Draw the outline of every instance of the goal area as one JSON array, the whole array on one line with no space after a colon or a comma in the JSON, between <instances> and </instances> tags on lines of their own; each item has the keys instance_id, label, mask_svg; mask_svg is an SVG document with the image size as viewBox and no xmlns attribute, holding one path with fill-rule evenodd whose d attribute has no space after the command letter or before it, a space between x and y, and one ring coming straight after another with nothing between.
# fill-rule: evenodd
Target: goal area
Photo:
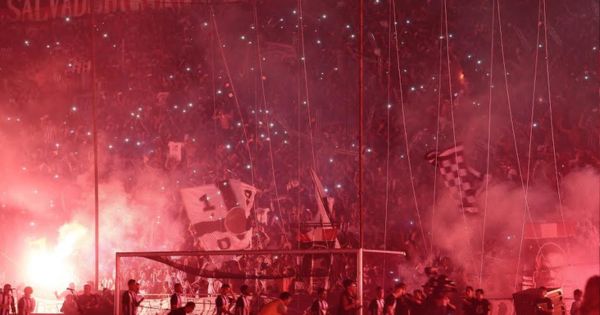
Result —
<instances>
[{"instance_id":1,"label":"goal area","mask_svg":"<svg viewBox=\"0 0 600 315\"><path fill-rule=\"evenodd\" d=\"M327 300L331 313L337 310L339 298L343 290L342 283L346 278L357 282L357 298L362 305L367 305L369 300L373 298L375 289L380 286L386 288L401 280L395 273L395 268L405 260L406 252L361 249L322 248L318 249L269 250L180 251L166 252L116 252L115 281L115 314L122 314L122 295L127 289L128 279L134 279L140 283L139 299L144 298L138 309L137 315L163 315L170 311L170 297L177 282L183 285L182 305L192 300L196 305L193 314L211 315L216 313L215 300L223 284L229 284L233 291L231 301L240 296L240 286L247 285L252 293L252 314L257 314L262 305L278 297L280 293L286 291L291 293L293 300L287 311L291 315L305 315L317 296L317 292L321 287L327 291Z\"/></svg>"}]
</instances>

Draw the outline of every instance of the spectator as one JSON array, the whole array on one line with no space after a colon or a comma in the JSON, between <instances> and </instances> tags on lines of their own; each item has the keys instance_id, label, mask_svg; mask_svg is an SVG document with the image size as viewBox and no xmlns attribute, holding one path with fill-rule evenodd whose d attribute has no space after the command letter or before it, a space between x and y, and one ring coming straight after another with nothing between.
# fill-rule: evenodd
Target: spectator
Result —
<instances>
[{"instance_id":1,"label":"spectator","mask_svg":"<svg viewBox=\"0 0 600 315\"><path fill-rule=\"evenodd\" d=\"M491 313L491 304L488 300L484 298L484 290L482 289L477 289L475 292L475 298L473 302L473 304L474 314L481 315L490 315Z\"/></svg>"},{"instance_id":2,"label":"spectator","mask_svg":"<svg viewBox=\"0 0 600 315\"><path fill-rule=\"evenodd\" d=\"M384 313L385 308L384 289L381 287L377 287L375 291L376 293L375 298L370 302L369 307L369 314L372 315L383 315Z\"/></svg>"},{"instance_id":3,"label":"spectator","mask_svg":"<svg viewBox=\"0 0 600 315\"><path fill-rule=\"evenodd\" d=\"M24 296L19 299L18 304L18 315L31 315L36 312L35 311L36 307L36 302L34 298L32 297L33 291L34 290L30 287L25 287L24 290Z\"/></svg>"},{"instance_id":4,"label":"spectator","mask_svg":"<svg viewBox=\"0 0 600 315\"><path fill-rule=\"evenodd\" d=\"M357 287L356 282L350 279L345 279L343 282L343 286L344 290L341 295L338 307L337 315L355 315L358 309L362 307L359 302L357 298Z\"/></svg>"},{"instance_id":5,"label":"spectator","mask_svg":"<svg viewBox=\"0 0 600 315\"><path fill-rule=\"evenodd\" d=\"M591 277L587 282L584 292L584 295L581 307L581 315L600 315L600 276L596 275Z\"/></svg>"},{"instance_id":6,"label":"spectator","mask_svg":"<svg viewBox=\"0 0 600 315\"><path fill-rule=\"evenodd\" d=\"M572 304L571 305L570 311L570 315L581 315L581 307L583 295L582 291L578 289L574 290L573 295L574 300Z\"/></svg>"}]
</instances>

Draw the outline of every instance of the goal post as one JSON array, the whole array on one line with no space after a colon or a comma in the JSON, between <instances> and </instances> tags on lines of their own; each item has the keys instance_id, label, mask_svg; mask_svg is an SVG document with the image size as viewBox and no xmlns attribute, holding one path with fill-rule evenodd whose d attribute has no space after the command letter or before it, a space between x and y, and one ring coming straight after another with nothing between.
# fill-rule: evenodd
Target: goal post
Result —
<instances>
[{"instance_id":1,"label":"goal post","mask_svg":"<svg viewBox=\"0 0 600 315\"><path fill-rule=\"evenodd\" d=\"M314 296L314 289L307 284L317 277L334 283L332 293L337 294L329 297L331 311L337 308L339 289L335 284L346 278L355 280L357 284L357 299L361 305L366 306L364 302L364 271L367 266L380 263L387 260L381 256L396 257L388 261L400 261L406 256L406 252L363 249L350 249L333 248L327 249L255 250L183 251L129 252L117 252L115 262L115 292L114 315L122 315L121 300L123 292L127 290L127 279L142 280L144 300L138 315L162 315L167 313L169 308L168 298L174 283L186 281L187 299L193 301L198 305L194 314L210 315L214 313L214 295L222 283L248 284L257 291L255 307L260 307L261 303L277 296L277 292L288 291L293 293L294 301L289 314L301 315L310 305ZM166 281L174 274L178 276L172 281ZM161 282L158 286L147 278ZM389 275L383 274L383 284ZM363 314L363 309L359 309L359 315ZM237 291L238 287L234 285L231 287ZM201 284L195 287L190 283Z\"/></svg>"}]
</instances>

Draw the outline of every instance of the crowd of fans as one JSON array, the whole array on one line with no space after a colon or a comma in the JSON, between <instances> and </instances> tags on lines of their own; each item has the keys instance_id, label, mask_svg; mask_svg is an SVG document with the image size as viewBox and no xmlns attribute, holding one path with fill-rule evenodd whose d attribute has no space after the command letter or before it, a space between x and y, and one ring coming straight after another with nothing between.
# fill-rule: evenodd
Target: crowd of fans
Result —
<instances>
[{"instance_id":1,"label":"crowd of fans","mask_svg":"<svg viewBox=\"0 0 600 315\"><path fill-rule=\"evenodd\" d=\"M339 286L329 290L318 288L310 295L291 294L284 290L278 295L287 301L283 314L326 315L330 314L345 315L356 315L361 308L370 315L400 315L407 314L448 315L456 314L473 315L508 314L509 310L505 305L492 313L492 302L485 298L484 290L466 286L463 295L458 295L456 284L444 275L439 275L430 269L430 279L420 288L409 293L406 283L396 283L388 292L381 286L375 287L371 294L365 296L363 305L358 297L357 283L353 280L345 279ZM178 281L167 291L170 297L166 306L161 302L155 307L143 302L146 298L157 300L166 297L151 297L140 290L141 284L134 279L129 279L121 301L123 314L165 314L170 308L172 314L177 309L189 307L186 313L193 312L199 298L186 291ZM263 314L273 299L245 283L239 285L240 292L238 298L230 283L219 283L215 291L208 295L210 307L201 311L218 314L238 314L241 308L250 314ZM85 284L81 293L72 286L56 297L63 300L60 312L66 315L97 315L114 314L114 293L107 289L97 293L93 291L92 284ZM547 288L541 287L534 290L533 295L524 303L515 296L515 306L517 314L549 315L558 312L564 315L567 309L562 294L551 294ZM578 289L573 292L573 301L568 309L569 315L597 315L600 310L600 276L594 276L588 280L584 292ZM35 312L36 301L31 287L26 287L23 296L18 301L18 315L29 315ZM2 302L0 309L4 314L15 314L17 309L10 284L6 284L1 293ZM290 305L292 298L297 300L295 305ZM310 304L310 296L316 296ZM285 290L285 284L279 288ZM334 299L339 295L339 300ZM311 306L303 308L307 304Z\"/></svg>"},{"instance_id":2,"label":"crowd of fans","mask_svg":"<svg viewBox=\"0 0 600 315\"><path fill-rule=\"evenodd\" d=\"M342 247L358 246L358 153L365 158L364 176L365 242L369 247L406 250L413 265L434 264L449 265L447 253L428 258L430 244L419 235L424 223L418 221L410 193L412 179L417 188L416 204L430 205L434 169L422 158L428 151L453 145L453 127L470 149L473 166L484 170L485 138L473 139L473 131L481 131L475 121L485 118L489 75L489 24L471 12L491 11L489 4L449 6L449 45L450 73L439 72L440 11L432 2L409 5L391 16L384 1L369 1L366 20L365 51L366 101L364 115L365 149L359 153L357 117L358 21L356 3L342 0L298 8L295 2L257 3L258 25L254 20L251 3L215 7L214 20L207 7L194 4L189 10L154 10L98 16L92 30L89 18L61 19L26 25L15 23L6 25L0 41L2 130L28 148L21 153L22 164L39 176L73 182L90 173L92 162L92 102L96 104L101 181L117 178L133 191L148 170L160 173L163 183L140 183L168 196L172 216L184 221L178 189L236 177L260 189L255 205L272 209L265 223L254 222L254 248L285 249L301 247L297 238L317 209L310 169L316 169L328 194L336 199L331 218L339 230L338 238ZM506 16L517 36L504 38L510 76L515 79L513 99L531 100L529 72L524 69L537 45L551 45L551 62L554 140L550 131L549 101L542 87L535 96L535 119L532 127L529 118L531 104L523 100L515 111L516 135L523 165L531 158L531 182L554 182L554 153L560 176L585 165L599 168L596 89L598 44L577 29L594 29L599 21L585 10L565 9L566 18L552 19L550 42L535 44L529 39L536 30L523 27L535 22L535 7L531 16ZM143 264L130 271L145 293L163 293L179 282L190 293L209 289L208 280ZM519 173L510 130L503 110L498 110L497 128L491 149L490 177L518 183ZM240 265L248 273L262 272L275 274L286 265L282 260L264 262L265 258ZM373 285L388 273L375 264L366 266ZM181 157L173 158L169 151L169 141L182 143ZM527 153L530 126L534 130L532 154ZM447 77L453 79L453 103L448 96ZM103 281L103 288L114 288L110 273ZM181 249L194 249L191 235ZM384 229L395 232L384 244ZM438 89L442 90L441 108L437 108ZM397 29L399 62L394 50ZM413 164L409 166L405 147L409 149ZM398 74L402 74L402 89L398 88ZM502 92L493 96L504 103ZM303 32L298 32L301 13ZM382 212L390 208L389 220ZM400 111L402 93L405 108ZM406 175L410 166L414 178Z\"/></svg>"}]
</instances>

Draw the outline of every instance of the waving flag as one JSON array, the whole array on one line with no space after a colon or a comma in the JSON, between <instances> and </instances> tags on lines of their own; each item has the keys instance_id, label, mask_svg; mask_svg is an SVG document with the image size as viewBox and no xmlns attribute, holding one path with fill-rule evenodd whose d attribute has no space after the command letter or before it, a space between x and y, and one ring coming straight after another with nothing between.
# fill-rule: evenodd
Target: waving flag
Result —
<instances>
[{"instance_id":1,"label":"waving flag","mask_svg":"<svg viewBox=\"0 0 600 315\"><path fill-rule=\"evenodd\" d=\"M437 159L437 167L444 180L445 186L449 188L460 203L459 205L467 213L475 214L479 211L476 204L477 188L478 184L481 180L482 174L467 165L464 158L464 149L463 145L457 145L440 152L430 152L426 155L426 159L435 167Z\"/></svg>"},{"instance_id":2,"label":"waving flag","mask_svg":"<svg viewBox=\"0 0 600 315\"><path fill-rule=\"evenodd\" d=\"M315 188L315 194L317 206L317 211L313 218L307 222L306 226L308 231L300 235L300 241L313 243L318 242L334 242L334 246L337 248L340 246L337 237L337 230L334 226L331 220L331 215L334 203L334 198L327 196L322 184L315 171L311 169L311 175Z\"/></svg>"},{"instance_id":3,"label":"waving flag","mask_svg":"<svg viewBox=\"0 0 600 315\"><path fill-rule=\"evenodd\" d=\"M245 249L250 247L252 235L249 219L251 208L253 207L255 195L257 191L254 187L237 180L225 180L215 184L181 189L180 193L190 222L190 230L202 248L206 250L231 249Z\"/></svg>"}]
</instances>

